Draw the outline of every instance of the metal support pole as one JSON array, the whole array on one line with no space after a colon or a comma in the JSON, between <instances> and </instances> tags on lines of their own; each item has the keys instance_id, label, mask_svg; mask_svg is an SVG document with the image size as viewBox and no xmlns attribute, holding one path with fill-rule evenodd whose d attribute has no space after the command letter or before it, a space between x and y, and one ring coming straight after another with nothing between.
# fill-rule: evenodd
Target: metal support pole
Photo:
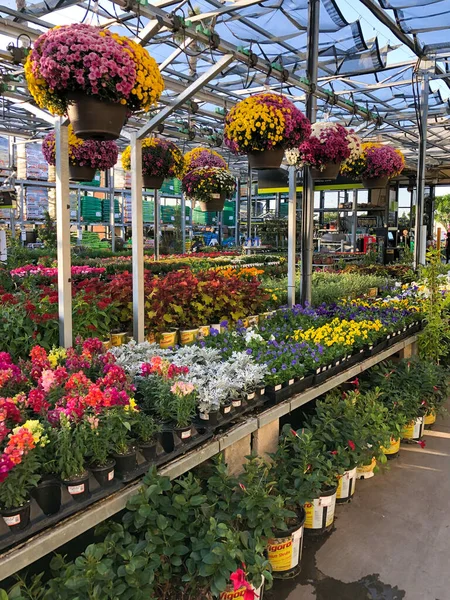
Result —
<instances>
[{"instance_id":1,"label":"metal support pole","mask_svg":"<svg viewBox=\"0 0 450 600\"><path fill-rule=\"evenodd\" d=\"M324 222L324 218L325 198L325 191L321 189L320 193L320 197L319 210L320 208L319 215L319 227L323 229Z\"/></svg>"},{"instance_id":2,"label":"metal support pole","mask_svg":"<svg viewBox=\"0 0 450 600\"><path fill-rule=\"evenodd\" d=\"M181 196L180 206L181 214L181 227L182 249L183 255L186 251L186 206L185 197L183 193Z\"/></svg>"},{"instance_id":3,"label":"metal support pole","mask_svg":"<svg viewBox=\"0 0 450 600\"><path fill-rule=\"evenodd\" d=\"M247 240L251 239L252 235L251 231L252 215L252 169L249 163L248 167L248 171L247 194Z\"/></svg>"},{"instance_id":4,"label":"metal support pole","mask_svg":"<svg viewBox=\"0 0 450 600\"><path fill-rule=\"evenodd\" d=\"M237 177L236 182L236 190L235 213L235 244L237 248L240 244L240 208L241 190L241 186L240 179L241 178Z\"/></svg>"},{"instance_id":5,"label":"metal support pole","mask_svg":"<svg viewBox=\"0 0 450 600\"><path fill-rule=\"evenodd\" d=\"M291 309L295 303L295 286L296 264L296 223L297 201L296 181L297 177L297 170L295 166L289 166L289 193L288 216L288 299L288 305Z\"/></svg>"},{"instance_id":6,"label":"metal support pole","mask_svg":"<svg viewBox=\"0 0 450 600\"><path fill-rule=\"evenodd\" d=\"M301 303L304 305L311 302L313 252L314 208L314 183L310 167L305 167L303 181L302 239L301 266ZM307 98L306 107L306 115L312 124L316 121L317 100L314 94L317 85L318 71L319 20L320 8L320 0L310 0L308 6L308 43L307 66L307 76L310 86L310 92Z\"/></svg>"},{"instance_id":7,"label":"metal support pole","mask_svg":"<svg viewBox=\"0 0 450 600\"><path fill-rule=\"evenodd\" d=\"M56 209L57 243L58 281L59 341L60 346L67 348L72 347L72 295L71 272L70 237L70 200L69 177L68 136L68 126L63 123L63 118L57 117L55 121L55 143L56 165Z\"/></svg>"},{"instance_id":8,"label":"metal support pole","mask_svg":"<svg viewBox=\"0 0 450 600\"><path fill-rule=\"evenodd\" d=\"M279 192L276 193L275 208L275 217L278 218L280 217L280 211L281 197L281 193Z\"/></svg>"},{"instance_id":9,"label":"metal support pole","mask_svg":"<svg viewBox=\"0 0 450 600\"><path fill-rule=\"evenodd\" d=\"M10 136L8 138L8 167L11 169L10 174L12 173L15 168L15 138ZM16 217L15 213L17 204L17 200L12 202L12 207L10 210L10 220L11 236L14 240L16 236ZM20 202L23 203L23 184L21 184L21 189Z\"/></svg>"},{"instance_id":10,"label":"metal support pole","mask_svg":"<svg viewBox=\"0 0 450 600\"><path fill-rule=\"evenodd\" d=\"M161 222L160 213L160 203L159 194L157 188L154 191L154 257L155 261L159 260L160 256L160 226Z\"/></svg>"},{"instance_id":11,"label":"metal support pole","mask_svg":"<svg viewBox=\"0 0 450 600\"><path fill-rule=\"evenodd\" d=\"M136 133L132 133L130 141L131 149L131 210L132 232L132 273L133 295L133 334L134 338L137 343L142 343L145 338L144 311L144 257L143 228L142 179L142 145L141 140L137 139Z\"/></svg>"},{"instance_id":12,"label":"metal support pole","mask_svg":"<svg viewBox=\"0 0 450 600\"><path fill-rule=\"evenodd\" d=\"M223 211L219 211L217 214L217 219L218 237L218 241L219 245L222 245L223 239Z\"/></svg>"},{"instance_id":13,"label":"metal support pole","mask_svg":"<svg viewBox=\"0 0 450 600\"><path fill-rule=\"evenodd\" d=\"M358 190L354 188L353 193L353 209L352 232L352 238L351 243L353 252L356 252L357 246L356 242L357 222L357 210L358 194Z\"/></svg>"},{"instance_id":14,"label":"metal support pole","mask_svg":"<svg viewBox=\"0 0 450 600\"><path fill-rule=\"evenodd\" d=\"M416 211L415 234L414 261L414 268L417 268L419 264L425 264L426 240L422 240L423 234L422 224L423 225L425 184L426 160L427 134L428 109L429 93L429 73L425 71L422 75L421 89L420 110L419 135L419 150L417 176L417 194Z\"/></svg>"},{"instance_id":15,"label":"metal support pole","mask_svg":"<svg viewBox=\"0 0 450 600\"><path fill-rule=\"evenodd\" d=\"M115 206L114 183L114 169L112 168L106 171L107 183L107 187L109 187L110 211L110 222L111 244L111 248L112 252L115 252Z\"/></svg>"}]
</instances>

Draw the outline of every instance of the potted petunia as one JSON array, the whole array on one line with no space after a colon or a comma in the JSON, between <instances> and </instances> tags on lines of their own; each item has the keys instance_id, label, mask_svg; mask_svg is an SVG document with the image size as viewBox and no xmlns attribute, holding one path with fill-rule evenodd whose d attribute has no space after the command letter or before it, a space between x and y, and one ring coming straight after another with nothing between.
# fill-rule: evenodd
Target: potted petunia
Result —
<instances>
[{"instance_id":1,"label":"potted petunia","mask_svg":"<svg viewBox=\"0 0 450 600\"><path fill-rule=\"evenodd\" d=\"M73 132L73 128L70 124L68 130L69 156L69 177L71 181L88 182L93 180L97 170L103 171L113 167L116 164L118 156L118 149L117 144L113 141L106 141L84 140L76 136ZM55 136L54 132L49 132L45 137L42 143L42 148L45 159L49 165L56 165Z\"/></svg>"},{"instance_id":2,"label":"potted petunia","mask_svg":"<svg viewBox=\"0 0 450 600\"><path fill-rule=\"evenodd\" d=\"M228 169L217 167L200 167L189 172L183 177L182 184L182 191L189 197L199 202L202 211L219 211L223 210L226 199L231 197L236 188L236 183L235 178Z\"/></svg>"},{"instance_id":3,"label":"potted petunia","mask_svg":"<svg viewBox=\"0 0 450 600\"><path fill-rule=\"evenodd\" d=\"M313 124L311 130L311 135L308 139L301 143L299 147L286 152L286 156L288 163L298 165L299 167L308 166L312 167L312 175L314 179L336 179L339 173L341 167L341 163L350 157L351 152L350 145L349 133L342 125L332 122L319 122Z\"/></svg>"},{"instance_id":4,"label":"potted petunia","mask_svg":"<svg viewBox=\"0 0 450 600\"><path fill-rule=\"evenodd\" d=\"M4 521L12 531L23 530L30 522L30 507L31 503L30 492L37 484L40 478L38 471L40 466L38 448L47 444L48 440L43 433L42 425L36 420L30 420L14 429L7 438L3 450L0 455L0 513Z\"/></svg>"},{"instance_id":5,"label":"potted petunia","mask_svg":"<svg viewBox=\"0 0 450 600\"><path fill-rule=\"evenodd\" d=\"M151 189L160 189L163 183L164 179L171 177L181 178L184 170L184 158L179 148L173 142L159 138L153 137L142 140L142 165L143 187ZM125 171L131 171L131 148L129 145L122 154L122 165Z\"/></svg>"},{"instance_id":6,"label":"potted petunia","mask_svg":"<svg viewBox=\"0 0 450 600\"><path fill-rule=\"evenodd\" d=\"M208 148L202 147L198 147L191 150L184 155L185 173L187 173L195 169L203 167L217 167L226 169L228 166L224 158L217 152Z\"/></svg>"},{"instance_id":7,"label":"potted petunia","mask_svg":"<svg viewBox=\"0 0 450 600\"><path fill-rule=\"evenodd\" d=\"M225 142L234 154L247 154L250 166L257 169L266 168L278 168L281 164L285 149L298 147L310 135L311 129L309 121L299 109L289 100L284 96L273 93L261 93L247 98L237 103L229 112L226 117L224 135Z\"/></svg>"},{"instance_id":8,"label":"potted petunia","mask_svg":"<svg viewBox=\"0 0 450 600\"><path fill-rule=\"evenodd\" d=\"M347 161L342 170L343 174L347 175L354 179L362 178L363 186L367 189L385 188L391 178L397 176L403 171L405 164L404 157L401 151L392 147L378 143L366 143L362 145L360 157L352 161Z\"/></svg>"},{"instance_id":9,"label":"potted petunia","mask_svg":"<svg viewBox=\"0 0 450 600\"><path fill-rule=\"evenodd\" d=\"M73 24L52 28L37 38L25 64L25 74L29 90L38 105L49 110L52 114L63 115L67 114L77 136L86 139L108 140L117 139L129 113L140 110L147 111L156 104L164 88L164 84L157 64L144 47L130 39L112 32L107 29L86 24Z\"/></svg>"}]
</instances>

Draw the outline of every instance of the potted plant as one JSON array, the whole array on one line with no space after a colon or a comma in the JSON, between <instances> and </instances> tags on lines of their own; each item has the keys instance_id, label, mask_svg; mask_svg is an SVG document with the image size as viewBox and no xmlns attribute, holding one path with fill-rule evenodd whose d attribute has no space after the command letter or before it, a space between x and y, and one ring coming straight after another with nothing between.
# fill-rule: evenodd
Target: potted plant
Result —
<instances>
[{"instance_id":1,"label":"potted plant","mask_svg":"<svg viewBox=\"0 0 450 600\"><path fill-rule=\"evenodd\" d=\"M217 152L208 148L202 147L198 147L191 150L184 155L184 173L187 173L198 168L211 167L215 167L225 169L229 168L228 167L227 163L223 157Z\"/></svg>"},{"instance_id":2,"label":"potted plant","mask_svg":"<svg viewBox=\"0 0 450 600\"><path fill-rule=\"evenodd\" d=\"M114 481L114 474L115 460L110 457L113 450L111 440L112 436L111 425L107 419L104 412L95 415L85 416L84 422L86 429L86 458L89 465L89 469L102 487L109 487Z\"/></svg>"},{"instance_id":3,"label":"potted plant","mask_svg":"<svg viewBox=\"0 0 450 600\"><path fill-rule=\"evenodd\" d=\"M200 205L201 211L222 211L226 199L231 197L235 191L236 186L236 182L235 178L228 169L219 167L200 167L185 174L182 180L182 190L188 197L196 200Z\"/></svg>"},{"instance_id":4,"label":"potted plant","mask_svg":"<svg viewBox=\"0 0 450 600\"><path fill-rule=\"evenodd\" d=\"M179 148L171 141L160 138L150 137L142 140L142 165L143 187L151 189L160 189L163 183L164 179L171 177L181 178L184 170L184 158ZM122 154L122 165L125 171L131 171L131 147L127 146Z\"/></svg>"},{"instance_id":5,"label":"potted plant","mask_svg":"<svg viewBox=\"0 0 450 600\"><path fill-rule=\"evenodd\" d=\"M289 164L295 164L302 168L305 165L312 167L312 175L314 179L336 179L339 173L342 162L349 158L351 153L349 135L347 131L342 125L332 122L320 122L312 124L311 136L301 143L299 147L286 152L286 156Z\"/></svg>"},{"instance_id":6,"label":"potted plant","mask_svg":"<svg viewBox=\"0 0 450 600\"><path fill-rule=\"evenodd\" d=\"M175 381L170 388L170 395L167 399L167 405L168 413L175 425L174 431L180 440L184 442L190 439L192 435L192 420L195 415L197 407L197 399L195 387L192 383L187 383L180 381Z\"/></svg>"},{"instance_id":7,"label":"potted plant","mask_svg":"<svg viewBox=\"0 0 450 600\"><path fill-rule=\"evenodd\" d=\"M305 526L305 532L316 534L322 534L330 531L333 525L335 512L337 486L339 473L331 456L323 451L323 445L320 440L315 437L313 431L305 429L297 432L287 425L283 429L282 436L279 447L276 453L272 455L273 461L273 475L277 483L277 488L282 495L289 498L288 502L289 506L303 507L306 513Z\"/></svg>"},{"instance_id":8,"label":"potted plant","mask_svg":"<svg viewBox=\"0 0 450 600\"><path fill-rule=\"evenodd\" d=\"M117 139L129 113L139 110L147 111L156 104L164 88L164 84L157 64L144 47L124 36L120 36L107 29L84 24L71 24L50 29L36 39L25 65L25 74L29 90L39 107L48 109L52 114L68 115L76 136L86 139L106 140Z\"/></svg>"},{"instance_id":9,"label":"potted plant","mask_svg":"<svg viewBox=\"0 0 450 600\"><path fill-rule=\"evenodd\" d=\"M110 432L111 452L115 462L115 471L119 477L125 477L135 469L137 465L137 452L132 430L136 421L135 410L130 406L116 407L108 409L105 413L105 423Z\"/></svg>"},{"instance_id":10,"label":"potted plant","mask_svg":"<svg viewBox=\"0 0 450 600\"><path fill-rule=\"evenodd\" d=\"M59 416L59 426L56 436L56 446L55 450L57 461L57 469L63 483L66 487L73 500L80 502L86 499L89 494L89 473L85 467L86 443L85 428L81 422L77 422L71 421L62 411Z\"/></svg>"},{"instance_id":11,"label":"potted plant","mask_svg":"<svg viewBox=\"0 0 450 600\"><path fill-rule=\"evenodd\" d=\"M113 141L106 141L84 140L75 136L71 124L68 128L69 158L69 177L71 181L88 182L93 180L97 170L103 171L111 168L116 164L118 156L118 149L117 144ZM51 132L45 136L42 144L43 155L49 165L56 165L55 136L54 132Z\"/></svg>"},{"instance_id":12,"label":"potted plant","mask_svg":"<svg viewBox=\"0 0 450 600\"><path fill-rule=\"evenodd\" d=\"M48 440L43 434L42 426L38 420L25 422L22 426L16 427L8 437L0 458L0 513L4 521L12 531L22 530L30 523L30 492L37 484L40 477L38 473L40 465L38 458L37 446L45 446Z\"/></svg>"},{"instance_id":13,"label":"potted plant","mask_svg":"<svg viewBox=\"0 0 450 600\"><path fill-rule=\"evenodd\" d=\"M133 427L133 432L136 437L136 442L141 452L146 460L149 461L153 460L156 456L157 446L157 437L161 430L161 426L157 424L152 416L140 411L135 413L135 421Z\"/></svg>"},{"instance_id":14,"label":"potted plant","mask_svg":"<svg viewBox=\"0 0 450 600\"><path fill-rule=\"evenodd\" d=\"M57 474L57 461L54 450L57 438L57 430L47 423L42 423L43 433L42 437L48 441L45 445L39 444L35 451L38 452L38 458L40 465L41 478L37 486L31 492L33 497L45 515L48 516L58 513L61 507L61 483Z\"/></svg>"},{"instance_id":15,"label":"potted plant","mask_svg":"<svg viewBox=\"0 0 450 600\"><path fill-rule=\"evenodd\" d=\"M404 157L400 150L397 150L389 146L378 143L363 143L361 150L361 156L352 162L348 161L342 169L342 173L354 179L362 178L363 184L366 189L385 188L391 178L397 176L403 171L405 164Z\"/></svg>"},{"instance_id":16,"label":"potted plant","mask_svg":"<svg viewBox=\"0 0 450 600\"><path fill-rule=\"evenodd\" d=\"M225 122L224 138L226 144L234 154L247 154L250 166L254 168L278 168L281 164L285 149L297 147L310 135L311 128L308 120L298 108L284 96L272 93L261 93L247 98L239 102L228 112Z\"/></svg>"}]
</instances>

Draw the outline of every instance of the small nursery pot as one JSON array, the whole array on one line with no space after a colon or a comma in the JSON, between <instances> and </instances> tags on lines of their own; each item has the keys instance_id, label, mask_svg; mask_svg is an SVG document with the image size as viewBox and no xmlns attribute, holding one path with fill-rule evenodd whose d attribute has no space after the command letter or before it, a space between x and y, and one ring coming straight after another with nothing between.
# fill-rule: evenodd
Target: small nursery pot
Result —
<instances>
[{"instance_id":1,"label":"small nursery pot","mask_svg":"<svg viewBox=\"0 0 450 600\"><path fill-rule=\"evenodd\" d=\"M177 341L177 336L178 332L176 331L172 331L170 332L165 332L161 333L160 340L159 344L161 349L167 349L167 348L175 346Z\"/></svg>"},{"instance_id":2,"label":"small nursery pot","mask_svg":"<svg viewBox=\"0 0 450 600\"><path fill-rule=\"evenodd\" d=\"M139 449L141 453L144 457L146 461L151 461L155 459L156 458L157 450L157 442L155 441L151 441L145 443L141 442L139 445Z\"/></svg>"},{"instance_id":3,"label":"small nursery pot","mask_svg":"<svg viewBox=\"0 0 450 600\"><path fill-rule=\"evenodd\" d=\"M195 342L199 334L199 330L197 327L196 329L184 330L180 331L180 343L182 346L191 344Z\"/></svg>"},{"instance_id":4,"label":"small nursery pot","mask_svg":"<svg viewBox=\"0 0 450 600\"><path fill-rule=\"evenodd\" d=\"M224 417L229 417L233 409L231 402L232 401L227 401L225 402L224 402L220 409L221 412Z\"/></svg>"},{"instance_id":5,"label":"small nursery pot","mask_svg":"<svg viewBox=\"0 0 450 600\"><path fill-rule=\"evenodd\" d=\"M55 514L61 509L61 485L59 481L53 478L49 478L41 481L36 488L32 491L32 495L41 509L43 513L47 516Z\"/></svg>"},{"instance_id":6,"label":"small nursery pot","mask_svg":"<svg viewBox=\"0 0 450 600\"><path fill-rule=\"evenodd\" d=\"M336 502L339 504L348 502L352 499L355 492L356 482L356 467L351 470L345 471L343 475L339 477L339 481L336 496Z\"/></svg>"},{"instance_id":7,"label":"small nursery pot","mask_svg":"<svg viewBox=\"0 0 450 600\"><path fill-rule=\"evenodd\" d=\"M370 464L358 466L356 471L356 475L357 479L367 479L371 478L375 475L374 470L377 464L377 462L375 458L373 458Z\"/></svg>"},{"instance_id":8,"label":"small nursery pot","mask_svg":"<svg viewBox=\"0 0 450 600\"><path fill-rule=\"evenodd\" d=\"M235 410L240 410L242 407L242 399L240 398L236 398L232 399L232 405Z\"/></svg>"},{"instance_id":9,"label":"small nursery pot","mask_svg":"<svg viewBox=\"0 0 450 600\"><path fill-rule=\"evenodd\" d=\"M410 422L402 431L402 439L407 440L419 440L422 436L424 432L425 418L424 416L421 416Z\"/></svg>"},{"instance_id":10,"label":"small nursery pot","mask_svg":"<svg viewBox=\"0 0 450 600\"><path fill-rule=\"evenodd\" d=\"M186 427L174 427L174 432L182 442L186 442L190 440L192 436L192 425L190 425Z\"/></svg>"},{"instance_id":11,"label":"small nursery pot","mask_svg":"<svg viewBox=\"0 0 450 600\"><path fill-rule=\"evenodd\" d=\"M13 532L21 531L27 527L30 521L31 500L27 500L23 506L19 507L14 507L9 509L1 508L0 513L4 521L9 528Z\"/></svg>"},{"instance_id":12,"label":"small nursery pot","mask_svg":"<svg viewBox=\"0 0 450 600\"><path fill-rule=\"evenodd\" d=\"M396 439L395 438L391 438L390 440L390 444L387 448L383 447L381 447L382 452L385 454L388 459L392 459L398 456L400 449L400 438Z\"/></svg>"},{"instance_id":13,"label":"small nursery pot","mask_svg":"<svg viewBox=\"0 0 450 600\"><path fill-rule=\"evenodd\" d=\"M304 505L306 513L305 526L305 532L315 535L320 535L329 532L333 526L335 513L336 497L337 487L332 487L322 491L319 497Z\"/></svg>"},{"instance_id":14,"label":"small nursery pot","mask_svg":"<svg viewBox=\"0 0 450 600\"><path fill-rule=\"evenodd\" d=\"M219 410L213 410L206 413L199 413L199 417L202 422L207 426L211 426L214 427L218 425L219 415Z\"/></svg>"},{"instance_id":15,"label":"small nursery pot","mask_svg":"<svg viewBox=\"0 0 450 600\"><path fill-rule=\"evenodd\" d=\"M71 496L74 501L80 502L86 499L89 495L89 474L87 471L80 476L69 479L63 480L62 479L62 483L66 486L68 492Z\"/></svg>"},{"instance_id":16,"label":"small nursery pot","mask_svg":"<svg viewBox=\"0 0 450 600\"><path fill-rule=\"evenodd\" d=\"M116 474L120 477L123 477L134 470L137 466L137 456L136 449L132 448L129 452L124 454L120 454L114 453L113 456L116 462L115 469Z\"/></svg>"},{"instance_id":17,"label":"small nursery pot","mask_svg":"<svg viewBox=\"0 0 450 600\"><path fill-rule=\"evenodd\" d=\"M113 483L115 474L114 468L116 463L116 461L112 459L102 466L89 466L90 470L99 484L103 487L108 487Z\"/></svg>"},{"instance_id":18,"label":"small nursery pot","mask_svg":"<svg viewBox=\"0 0 450 600\"><path fill-rule=\"evenodd\" d=\"M267 550L268 558L275 578L289 578L294 577L300 572L300 563L302 554L304 531L304 526L306 515L304 508L298 509L298 520L294 525L286 530L274 530L274 538L268 540Z\"/></svg>"}]
</instances>

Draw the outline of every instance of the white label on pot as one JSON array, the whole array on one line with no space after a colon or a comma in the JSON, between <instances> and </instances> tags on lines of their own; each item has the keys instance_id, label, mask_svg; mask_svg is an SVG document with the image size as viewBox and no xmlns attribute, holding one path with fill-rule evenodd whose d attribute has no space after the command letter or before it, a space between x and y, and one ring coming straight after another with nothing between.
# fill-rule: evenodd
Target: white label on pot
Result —
<instances>
[{"instance_id":1,"label":"white label on pot","mask_svg":"<svg viewBox=\"0 0 450 600\"><path fill-rule=\"evenodd\" d=\"M20 514L16 514L18 515L8 516L4 516L3 518L7 526L15 526L21 523L21 518Z\"/></svg>"},{"instance_id":2,"label":"white label on pot","mask_svg":"<svg viewBox=\"0 0 450 600\"><path fill-rule=\"evenodd\" d=\"M112 481L114 478L114 470L113 470L109 472L107 477L108 481Z\"/></svg>"},{"instance_id":3,"label":"white label on pot","mask_svg":"<svg viewBox=\"0 0 450 600\"><path fill-rule=\"evenodd\" d=\"M331 505L333 501L333 497L331 496L326 496L318 499L319 503L319 506L326 507L331 506Z\"/></svg>"},{"instance_id":4,"label":"white label on pot","mask_svg":"<svg viewBox=\"0 0 450 600\"><path fill-rule=\"evenodd\" d=\"M232 400L232 403L233 407L240 407L242 403L240 399L235 399L237 400Z\"/></svg>"},{"instance_id":5,"label":"white label on pot","mask_svg":"<svg viewBox=\"0 0 450 600\"><path fill-rule=\"evenodd\" d=\"M356 467L350 471L346 471L340 479L338 488L337 493L337 499L346 499L352 496L354 492L356 483Z\"/></svg>"},{"instance_id":6,"label":"white label on pot","mask_svg":"<svg viewBox=\"0 0 450 600\"><path fill-rule=\"evenodd\" d=\"M389 333L387 336L387 339L390 339L391 335Z\"/></svg>"},{"instance_id":7,"label":"white label on pot","mask_svg":"<svg viewBox=\"0 0 450 600\"><path fill-rule=\"evenodd\" d=\"M191 437L191 429L184 431L181 432L181 439L187 439Z\"/></svg>"},{"instance_id":8,"label":"white label on pot","mask_svg":"<svg viewBox=\"0 0 450 600\"><path fill-rule=\"evenodd\" d=\"M321 371L322 370L320 366L319 368L316 369L316 374L319 374Z\"/></svg>"},{"instance_id":9,"label":"white label on pot","mask_svg":"<svg viewBox=\"0 0 450 600\"><path fill-rule=\"evenodd\" d=\"M231 410L231 406L224 406L223 409L224 414L226 414L230 412Z\"/></svg>"},{"instance_id":10,"label":"white label on pot","mask_svg":"<svg viewBox=\"0 0 450 600\"><path fill-rule=\"evenodd\" d=\"M274 389L275 391L279 391L281 389L282 385L283 384L279 384L275 385Z\"/></svg>"},{"instance_id":11,"label":"white label on pot","mask_svg":"<svg viewBox=\"0 0 450 600\"><path fill-rule=\"evenodd\" d=\"M255 392L250 392L252 393L247 394L247 399L249 400L253 400L255 397Z\"/></svg>"},{"instance_id":12,"label":"white label on pot","mask_svg":"<svg viewBox=\"0 0 450 600\"><path fill-rule=\"evenodd\" d=\"M200 413L200 415L199 415L201 420L209 420L209 413Z\"/></svg>"},{"instance_id":13,"label":"white label on pot","mask_svg":"<svg viewBox=\"0 0 450 600\"><path fill-rule=\"evenodd\" d=\"M95 213L96 217L101 217L102 215L102 213L101 212L97 212Z\"/></svg>"},{"instance_id":14,"label":"white label on pot","mask_svg":"<svg viewBox=\"0 0 450 600\"><path fill-rule=\"evenodd\" d=\"M81 485L73 486L68 486L68 488L67 489L69 494L73 495L77 495L85 492L85 484L79 484Z\"/></svg>"},{"instance_id":15,"label":"white label on pot","mask_svg":"<svg viewBox=\"0 0 450 600\"><path fill-rule=\"evenodd\" d=\"M340 364L340 360L337 360L336 362L336 366L339 366Z\"/></svg>"},{"instance_id":16,"label":"white label on pot","mask_svg":"<svg viewBox=\"0 0 450 600\"><path fill-rule=\"evenodd\" d=\"M293 385L294 384L294 380L293 378L289 380L288 383L289 385Z\"/></svg>"},{"instance_id":17,"label":"white label on pot","mask_svg":"<svg viewBox=\"0 0 450 600\"><path fill-rule=\"evenodd\" d=\"M304 507L306 512L305 528L310 529L322 529L323 527L327 527L333 523L335 510L336 498L336 493L331 496L328 496L315 499L310 503L306 503Z\"/></svg>"}]
</instances>

